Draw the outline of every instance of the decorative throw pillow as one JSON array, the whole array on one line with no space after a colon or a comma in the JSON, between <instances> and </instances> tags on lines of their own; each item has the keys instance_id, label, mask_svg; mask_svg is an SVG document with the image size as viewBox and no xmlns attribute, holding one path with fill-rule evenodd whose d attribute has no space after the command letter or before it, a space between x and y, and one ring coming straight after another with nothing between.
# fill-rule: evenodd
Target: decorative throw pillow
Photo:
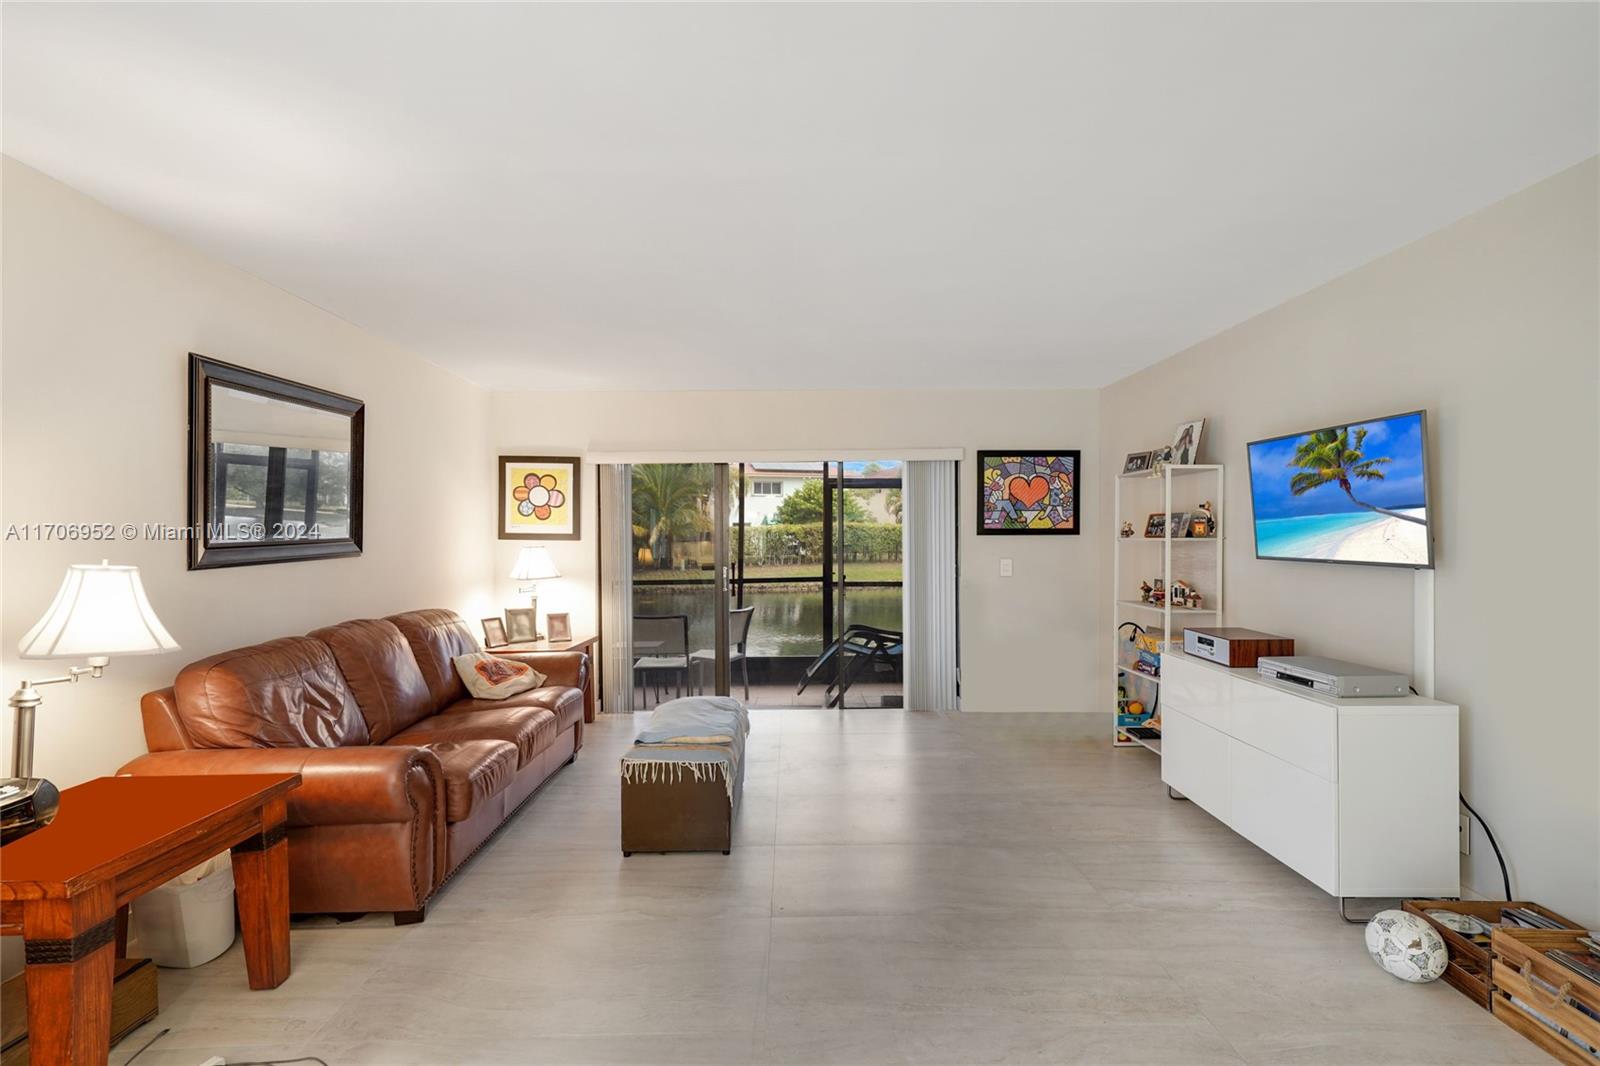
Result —
<instances>
[{"instance_id":1,"label":"decorative throw pillow","mask_svg":"<svg viewBox=\"0 0 1600 1066\"><path fill-rule=\"evenodd\" d=\"M526 663L479 652L460 655L452 659L455 668L472 696L478 699L499 700L542 685L546 677Z\"/></svg>"}]
</instances>

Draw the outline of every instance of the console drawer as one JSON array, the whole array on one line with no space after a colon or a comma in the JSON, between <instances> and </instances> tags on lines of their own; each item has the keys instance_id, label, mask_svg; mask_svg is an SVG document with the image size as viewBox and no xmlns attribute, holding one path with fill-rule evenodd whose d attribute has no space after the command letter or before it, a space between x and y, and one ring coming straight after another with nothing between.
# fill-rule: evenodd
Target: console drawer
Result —
<instances>
[{"instance_id":1,"label":"console drawer","mask_svg":"<svg viewBox=\"0 0 1600 1066\"><path fill-rule=\"evenodd\" d=\"M1163 782L1224 823L1229 821L1229 740L1224 734L1192 718L1184 711L1168 706L1163 709L1161 774Z\"/></svg>"},{"instance_id":2,"label":"console drawer","mask_svg":"<svg viewBox=\"0 0 1600 1066\"><path fill-rule=\"evenodd\" d=\"M1239 678L1230 678L1232 703L1227 732L1233 737L1327 781L1338 781L1338 713L1336 709L1311 699L1280 691L1263 684Z\"/></svg>"},{"instance_id":3,"label":"console drawer","mask_svg":"<svg viewBox=\"0 0 1600 1066\"><path fill-rule=\"evenodd\" d=\"M1162 654L1161 694L1163 710L1175 708L1189 715L1192 719L1225 733L1230 732L1230 705L1233 698L1231 677L1218 669L1187 658L1184 653L1169 651Z\"/></svg>"},{"instance_id":4,"label":"console drawer","mask_svg":"<svg viewBox=\"0 0 1600 1066\"><path fill-rule=\"evenodd\" d=\"M1337 865L1337 785L1244 743L1232 739L1228 753L1230 772L1229 807L1231 828L1330 894L1338 894Z\"/></svg>"}]
</instances>

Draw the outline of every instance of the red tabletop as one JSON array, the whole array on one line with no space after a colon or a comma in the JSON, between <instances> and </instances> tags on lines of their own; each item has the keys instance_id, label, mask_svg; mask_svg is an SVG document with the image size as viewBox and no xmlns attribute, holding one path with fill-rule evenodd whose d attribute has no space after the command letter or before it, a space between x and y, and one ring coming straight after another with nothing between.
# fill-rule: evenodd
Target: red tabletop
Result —
<instances>
[{"instance_id":1,"label":"red tabletop","mask_svg":"<svg viewBox=\"0 0 1600 1066\"><path fill-rule=\"evenodd\" d=\"M0 899L18 898L10 889L16 883L59 885L114 876L127 858L166 850L197 838L221 822L255 808L301 784L298 773L283 774L101 777L61 791L58 814L50 825L0 848Z\"/></svg>"}]
</instances>

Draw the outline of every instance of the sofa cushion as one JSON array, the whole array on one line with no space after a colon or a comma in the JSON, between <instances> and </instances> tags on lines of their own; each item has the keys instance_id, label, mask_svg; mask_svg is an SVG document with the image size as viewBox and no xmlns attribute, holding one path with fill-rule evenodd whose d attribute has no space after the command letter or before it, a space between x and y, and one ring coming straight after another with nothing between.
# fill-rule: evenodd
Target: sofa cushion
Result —
<instances>
[{"instance_id":1,"label":"sofa cushion","mask_svg":"<svg viewBox=\"0 0 1600 1066\"><path fill-rule=\"evenodd\" d=\"M370 743L367 728L329 646L310 637L288 637L217 654L186 666L175 679L176 707L191 744L199 748L298 747L326 748Z\"/></svg>"},{"instance_id":2,"label":"sofa cushion","mask_svg":"<svg viewBox=\"0 0 1600 1066\"><path fill-rule=\"evenodd\" d=\"M311 636L324 642L330 647L368 728L372 741L379 744L433 711L431 693L409 643L394 623L381 619L363 619L349 621L311 631Z\"/></svg>"},{"instance_id":3,"label":"sofa cushion","mask_svg":"<svg viewBox=\"0 0 1600 1066\"><path fill-rule=\"evenodd\" d=\"M510 707L524 707L548 710L554 713L558 732L568 729L583 716L584 699L582 690L560 686L547 686L516 694L504 700L462 699L444 708L441 714L474 713Z\"/></svg>"},{"instance_id":4,"label":"sofa cushion","mask_svg":"<svg viewBox=\"0 0 1600 1066\"><path fill-rule=\"evenodd\" d=\"M489 653L475 652L456 656L452 664L474 700L500 701L543 684L544 676L527 663L497 657Z\"/></svg>"},{"instance_id":5,"label":"sofa cushion","mask_svg":"<svg viewBox=\"0 0 1600 1066\"><path fill-rule=\"evenodd\" d=\"M518 769L518 753L515 745L503 740L480 739L476 740L446 740L423 745L437 756L441 764L445 787L447 823L454 823L465 820L475 813L484 801L502 792L513 779Z\"/></svg>"},{"instance_id":6,"label":"sofa cushion","mask_svg":"<svg viewBox=\"0 0 1600 1066\"><path fill-rule=\"evenodd\" d=\"M387 620L396 626L408 642L428 687L431 697L430 712L436 712L451 703L467 697L467 690L454 668L453 660L456 656L479 651L478 642L461 618L452 611L441 609L425 609L390 616Z\"/></svg>"},{"instance_id":7,"label":"sofa cushion","mask_svg":"<svg viewBox=\"0 0 1600 1066\"><path fill-rule=\"evenodd\" d=\"M526 766L552 744L558 732L555 715L550 711L532 707L506 707L502 702L492 710L460 714L442 714L423 719L388 740L386 744L425 746L445 741L488 739L503 740L515 744L518 752L518 770Z\"/></svg>"}]
</instances>

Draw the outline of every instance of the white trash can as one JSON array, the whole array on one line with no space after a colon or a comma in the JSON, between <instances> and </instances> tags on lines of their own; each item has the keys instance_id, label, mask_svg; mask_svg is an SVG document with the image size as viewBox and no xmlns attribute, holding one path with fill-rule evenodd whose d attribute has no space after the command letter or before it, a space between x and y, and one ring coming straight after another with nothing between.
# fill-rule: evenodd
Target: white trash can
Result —
<instances>
[{"instance_id":1,"label":"white trash can","mask_svg":"<svg viewBox=\"0 0 1600 1066\"><path fill-rule=\"evenodd\" d=\"M161 967L188 968L199 966L217 957L230 948L235 938L234 885L230 854L225 851L132 901L129 957L147 957Z\"/></svg>"}]
</instances>

